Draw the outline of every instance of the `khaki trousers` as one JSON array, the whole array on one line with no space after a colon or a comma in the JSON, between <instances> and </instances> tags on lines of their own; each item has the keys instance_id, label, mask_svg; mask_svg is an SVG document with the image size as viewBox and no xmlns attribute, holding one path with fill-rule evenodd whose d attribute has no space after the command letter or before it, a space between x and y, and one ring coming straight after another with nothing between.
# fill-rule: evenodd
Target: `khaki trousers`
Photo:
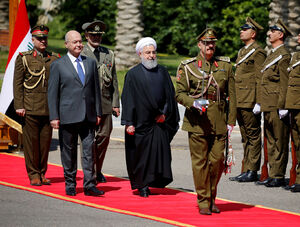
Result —
<instances>
[{"instance_id":1,"label":"khaki trousers","mask_svg":"<svg viewBox=\"0 0 300 227\"><path fill-rule=\"evenodd\" d=\"M106 115L102 115L100 124L101 125L97 126L95 138L95 147L96 151L95 160L96 170L96 174L100 174L101 172L105 156L109 144L110 136L110 135L112 131L112 115L110 114L104 114Z\"/></svg>"},{"instance_id":2,"label":"khaki trousers","mask_svg":"<svg viewBox=\"0 0 300 227\"><path fill-rule=\"evenodd\" d=\"M25 161L27 173L30 180L35 178L39 178L46 173L47 167L48 156L51 142L52 134L52 129L49 120L49 116L45 116L25 115L25 123L23 126L23 144Z\"/></svg>"},{"instance_id":3,"label":"khaki trousers","mask_svg":"<svg viewBox=\"0 0 300 227\"><path fill-rule=\"evenodd\" d=\"M261 157L261 150L262 146L261 139L261 115L256 115L252 112L252 108L237 108L237 119L240 129L243 144L244 152L243 163L243 167L242 172L247 172L248 170L255 171L259 171L260 167Z\"/></svg>"},{"instance_id":4,"label":"khaki trousers","mask_svg":"<svg viewBox=\"0 0 300 227\"><path fill-rule=\"evenodd\" d=\"M292 133L292 137L294 141L296 154L297 160L297 164L296 171L297 175L295 184L300 184L300 110L293 110L291 113L291 123Z\"/></svg>"},{"instance_id":5,"label":"khaki trousers","mask_svg":"<svg viewBox=\"0 0 300 227\"><path fill-rule=\"evenodd\" d=\"M192 165L193 175L195 187L197 194L197 199L199 208L210 208L214 203L216 197L217 191L217 185L224 169L224 159L225 139L225 135L210 135L206 136L195 133L189 132L189 142Z\"/></svg>"},{"instance_id":6,"label":"khaki trousers","mask_svg":"<svg viewBox=\"0 0 300 227\"><path fill-rule=\"evenodd\" d=\"M289 143L289 137L290 133L289 128L289 118L288 114L284 119L280 119L277 111L272 111L270 112L264 112L264 127L265 135L267 138L268 162L269 160L269 176L272 178L284 178L288 161Z\"/></svg>"}]
</instances>

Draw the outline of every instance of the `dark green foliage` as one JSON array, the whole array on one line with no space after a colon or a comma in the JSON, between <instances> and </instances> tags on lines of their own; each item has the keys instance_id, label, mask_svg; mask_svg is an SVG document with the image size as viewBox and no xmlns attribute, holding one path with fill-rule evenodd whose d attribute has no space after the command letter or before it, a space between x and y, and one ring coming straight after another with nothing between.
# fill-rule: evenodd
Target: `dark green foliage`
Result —
<instances>
[{"instance_id":1,"label":"dark green foliage","mask_svg":"<svg viewBox=\"0 0 300 227\"><path fill-rule=\"evenodd\" d=\"M25 2L28 14L29 20L31 27L35 26L38 20L39 15L43 14L44 12L43 10L39 8L40 3L41 5L41 0L25 0Z\"/></svg>"},{"instance_id":2,"label":"dark green foliage","mask_svg":"<svg viewBox=\"0 0 300 227\"><path fill-rule=\"evenodd\" d=\"M144 8L143 12L145 28L145 36L152 36L157 40L160 52L174 53L186 55L196 55L198 52L196 37L207 27L212 27L216 29L219 38L218 45L217 54L225 55L234 57L242 44L239 38L239 27L244 23L246 16L250 16L267 29L268 13L268 6L271 0L257 0L253 1L231 0L158 0L144 0L143 4ZM260 37L260 40L263 44L265 40L265 30Z\"/></svg>"},{"instance_id":3,"label":"dark green foliage","mask_svg":"<svg viewBox=\"0 0 300 227\"><path fill-rule=\"evenodd\" d=\"M213 27L218 33L217 55L225 55L234 58L241 47L243 45L239 37L239 27L244 23L247 16L250 16L266 29L259 34L259 40L264 47L265 43L266 32L268 28L268 6L272 0L143 0L143 10L144 36L151 36L155 38L158 44L158 51L173 54L177 54L195 56L198 52L196 37L207 27ZM107 31L103 39L103 43L110 45L115 45L114 37L116 33L116 17L117 11L116 0L55 0L60 3L58 9L53 15L55 19L49 24L51 37L62 38L66 31L74 28L82 33L81 26L84 22L91 21L95 19L102 19L107 25Z\"/></svg>"},{"instance_id":4,"label":"dark green foliage","mask_svg":"<svg viewBox=\"0 0 300 227\"><path fill-rule=\"evenodd\" d=\"M257 37L259 41L263 47L265 46L266 34L268 27L269 14L268 9L271 0L262 0L248 1L234 0L230 0L226 8L222 8L221 16L220 20L212 22L214 26L219 33L219 40L218 43L222 44L218 46L222 53L232 58L236 56L239 48L243 45L239 37L239 27L245 23L245 18L248 16L252 17L254 20L264 27L264 30L259 32Z\"/></svg>"},{"instance_id":5,"label":"dark green foliage","mask_svg":"<svg viewBox=\"0 0 300 227\"><path fill-rule=\"evenodd\" d=\"M58 15L53 22L49 24L51 30L53 30L53 37L59 38L63 38L64 34L69 30L77 30L83 34L81 27L83 23L88 22L95 20L101 20L105 23L107 28L104 36L103 37L103 43L110 44L110 45L115 43L114 36L115 38L116 8L116 0L63 0L55 0L59 3L57 8L52 14L53 16Z\"/></svg>"}]
</instances>

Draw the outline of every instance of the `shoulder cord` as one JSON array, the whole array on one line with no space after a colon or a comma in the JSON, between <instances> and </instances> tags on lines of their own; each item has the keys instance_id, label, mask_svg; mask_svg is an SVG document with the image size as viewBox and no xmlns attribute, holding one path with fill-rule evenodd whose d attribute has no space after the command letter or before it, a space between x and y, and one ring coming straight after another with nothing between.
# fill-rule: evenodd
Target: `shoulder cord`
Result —
<instances>
[{"instance_id":1,"label":"shoulder cord","mask_svg":"<svg viewBox=\"0 0 300 227\"><path fill-rule=\"evenodd\" d=\"M196 88L194 93L192 95L188 95L191 97L197 99L203 96L207 91L210 85L215 85L215 86L217 90L217 101L220 102L220 89L218 84L213 75L213 73L211 73L208 75L204 73L202 75L204 76L200 76L196 74L192 71L188 65L185 65L184 67L185 69L186 77L188 85L188 89L190 89L189 80L187 74L187 70L194 76L199 79L208 79L207 85L206 86L202 92L200 94L196 95L196 93L198 90L200 86L200 82L198 82L197 88Z\"/></svg>"},{"instance_id":2,"label":"shoulder cord","mask_svg":"<svg viewBox=\"0 0 300 227\"><path fill-rule=\"evenodd\" d=\"M23 84L25 88L30 89L34 89L38 85L41 80L42 78L43 80L43 85L42 85L44 88L45 78L45 72L46 70L44 65L42 69L39 73L32 72L28 66L28 64L25 54L22 58L23 64L25 69L25 67L26 67L31 76L27 79L26 78ZM34 77L39 77L38 81L35 84L31 86L30 86L25 83L29 81Z\"/></svg>"}]
</instances>

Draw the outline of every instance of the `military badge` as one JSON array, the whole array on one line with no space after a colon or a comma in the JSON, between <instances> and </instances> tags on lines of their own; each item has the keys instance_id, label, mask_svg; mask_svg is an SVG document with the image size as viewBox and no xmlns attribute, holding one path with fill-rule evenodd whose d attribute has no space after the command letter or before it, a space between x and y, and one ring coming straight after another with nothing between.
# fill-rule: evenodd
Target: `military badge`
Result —
<instances>
[{"instance_id":1,"label":"military badge","mask_svg":"<svg viewBox=\"0 0 300 227\"><path fill-rule=\"evenodd\" d=\"M181 74L184 72L182 71L184 70L180 69L177 74L177 80L180 80L181 78Z\"/></svg>"}]
</instances>

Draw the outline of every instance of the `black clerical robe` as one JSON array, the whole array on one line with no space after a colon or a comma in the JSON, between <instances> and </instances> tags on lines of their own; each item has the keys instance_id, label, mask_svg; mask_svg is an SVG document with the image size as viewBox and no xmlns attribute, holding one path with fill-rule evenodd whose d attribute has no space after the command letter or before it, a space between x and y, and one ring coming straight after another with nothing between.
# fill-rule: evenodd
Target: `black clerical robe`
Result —
<instances>
[{"instance_id":1,"label":"black clerical robe","mask_svg":"<svg viewBox=\"0 0 300 227\"><path fill-rule=\"evenodd\" d=\"M141 63L127 72L125 79L122 95L122 108L121 125L131 125L135 126L135 135L128 135L125 131L125 144L127 169L132 189L138 189L146 186L163 188L173 180L171 168L171 154L170 143L179 127L179 116L177 103L175 100L175 94L172 82L168 72L163 66L158 65L155 69L149 70L145 68ZM164 123L156 123L155 118L162 114L166 115L166 119Z\"/></svg>"}]
</instances>

